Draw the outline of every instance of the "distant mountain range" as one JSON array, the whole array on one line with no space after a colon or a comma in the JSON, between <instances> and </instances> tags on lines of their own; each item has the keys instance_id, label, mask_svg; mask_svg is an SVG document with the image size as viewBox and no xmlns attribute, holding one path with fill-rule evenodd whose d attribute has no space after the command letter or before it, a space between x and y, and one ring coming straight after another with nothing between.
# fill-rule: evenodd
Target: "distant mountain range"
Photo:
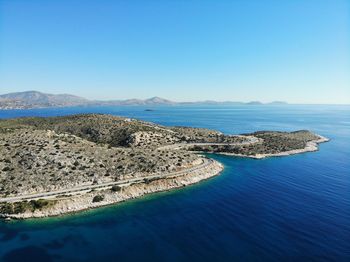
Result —
<instances>
[{"instance_id":1,"label":"distant mountain range","mask_svg":"<svg viewBox=\"0 0 350 262\"><path fill-rule=\"evenodd\" d=\"M0 109L24 109L35 108L58 107L81 106L128 106L141 105L146 106L169 105L245 105L262 105L263 103L256 101L246 103L229 101L221 102L209 100L208 101L188 102L176 102L158 97L154 97L146 99L108 100L109 101L95 100L89 100L81 97L68 94L49 94L36 91L27 91L23 92L19 92L0 95ZM268 104L277 104L275 105L287 104L286 102L276 101Z\"/></svg>"}]
</instances>

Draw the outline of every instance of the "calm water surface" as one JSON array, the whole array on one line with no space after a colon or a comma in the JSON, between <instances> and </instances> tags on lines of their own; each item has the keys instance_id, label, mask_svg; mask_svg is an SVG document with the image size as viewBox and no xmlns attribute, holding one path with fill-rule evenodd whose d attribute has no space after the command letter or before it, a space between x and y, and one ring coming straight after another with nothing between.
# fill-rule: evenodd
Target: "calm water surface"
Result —
<instances>
[{"instance_id":1,"label":"calm water surface","mask_svg":"<svg viewBox=\"0 0 350 262\"><path fill-rule=\"evenodd\" d=\"M157 107L153 112L146 112L143 107L110 107L20 110L0 111L0 118L24 116L48 116L92 112L107 113L137 118L166 125L181 125L212 128L227 133L242 133L260 130L287 130L308 129L330 138L330 142L321 145L318 152L287 157L258 160L221 156L211 156L226 165L222 175L193 186L169 192L154 194L143 198L112 206L57 218L5 222L0 220L0 261L108 261L234 261L350 261L350 106L291 106L179 107Z\"/></svg>"}]
</instances>

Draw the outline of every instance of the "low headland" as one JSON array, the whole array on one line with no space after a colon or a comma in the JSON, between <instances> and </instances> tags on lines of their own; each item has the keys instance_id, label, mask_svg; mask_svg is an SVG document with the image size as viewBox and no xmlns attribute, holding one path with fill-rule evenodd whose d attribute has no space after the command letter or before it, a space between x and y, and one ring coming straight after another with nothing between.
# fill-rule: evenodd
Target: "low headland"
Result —
<instances>
[{"instance_id":1,"label":"low headland","mask_svg":"<svg viewBox=\"0 0 350 262\"><path fill-rule=\"evenodd\" d=\"M98 114L82 114L69 116L44 118L35 117L0 120L0 216L4 218L25 218L55 216L111 204L142 196L146 194L168 190L193 184L220 174L223 169L222 164L205 156L203 152L254 158L261 158L275 156L282 156L318 150L318 144L329 140L306 130L291 132L261 131L249 134L237 135L226 135L218 131L200 128L180 127L167 127L134 119Z\"/></svg>"}]
</instances>

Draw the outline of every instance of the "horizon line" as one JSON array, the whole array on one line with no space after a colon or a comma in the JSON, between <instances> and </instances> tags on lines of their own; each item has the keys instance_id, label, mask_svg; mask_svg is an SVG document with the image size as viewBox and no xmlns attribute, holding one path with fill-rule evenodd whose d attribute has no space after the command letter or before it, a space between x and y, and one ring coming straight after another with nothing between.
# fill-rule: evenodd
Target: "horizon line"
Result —
<instances>
[{"instance_id":1,"label":"horizon line","mask_svg":"<svg viewBox=\"0 0 350 262\"><path fill-rule=\"evenodd\" d=\"M308 102L291 102L283 100L262 101L258 99L250 100L217 100L213 99L193 100L188 100L182 101L174 100L170 98L166 98L156 95L151 96L146 98L138 98L134 97L128 98L122 98L100 99L96 99L88 98L83 95L83 96L70 93L49 93L41 91L35 90L27 90L23 91L17 91L4 93L0 94L0 96L12 94L17 93L26 93L33 92L40 93L48 95L67 95L74 96L85 99L92 102L96 101L97 102L119 101L134 100L148 100L157 98L180 104L183 103L204 103L208 102L221 103L255 103L253 102L264 104L278 103L292 105L350 105L350 103L330 103Z\"/></svg>"}]
</instances>

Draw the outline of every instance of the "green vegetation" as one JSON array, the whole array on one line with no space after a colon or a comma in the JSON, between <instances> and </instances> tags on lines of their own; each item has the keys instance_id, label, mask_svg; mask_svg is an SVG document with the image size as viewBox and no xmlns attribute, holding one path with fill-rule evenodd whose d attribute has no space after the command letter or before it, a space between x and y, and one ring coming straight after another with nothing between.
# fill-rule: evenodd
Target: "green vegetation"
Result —
<instances>
[{"instance_id":1,"label":"green vegetation","mask_svg":"<svg viewBox=\"0 0 350 262\"><path fill-rule=\"evenodd\" d=\"M48 200L40 199L38 200L24 201L20 202L8 203L1 203L0 206L0 214L19 214L23 213L27 211L34 212L35 210L39 210L53 206L57 201L58 200Z\"/></svg>"},{"instance_id":2,"label":"green vegetation","mask_svg":"<svg viewBox=\"0 0 350 262\"><path fill-rule=\"evenodd\" d=\"M39 209L41 209L45 207L49 206L52 201L43 199L38 199L40 200L32 200L29 202L33 208L34 210Z\"/></svg>"},{"instance_id":3,"label":"green vegetation","mask_svg":"<svg viewBox=\"0 0 350 262\"><path fill-rule=\"evenodd\" d=\"M194 151L198 151L220 153L222 152L229 153L239 154L248 156L252 156L258 154L275 154L277 153L305 148L307 142L318 139L319 137L309 131L305 130L302 130L294 132L288 132L266 131L261 131L250 134L245 134L248 136L253 136L260 139L261 141L257 143L248 144L244 145L228 145L197 145L190 148L190 150Z\"/></svg>"},{"instance_id":4,"label":"green vegetation","mask_svg":"<svg viewBox=\"0 0 350 262\"><path fill-rule=\"evenodd\" d=\"M113 185L111 188L111 191L116 192L117 192L121 191L121 187L117 185Z\"/></svg>"},{"instance_id":5,"label":"green vegetation","mask_svg":"<svg viewBox=\"0 0 350 262\"><path fill-rule=\"evenodd\" d=\"M96 195L95 197L94 195L92 202L100 202L104 200L104 196L102 195Z\"/></svg>"}]
</instances>

